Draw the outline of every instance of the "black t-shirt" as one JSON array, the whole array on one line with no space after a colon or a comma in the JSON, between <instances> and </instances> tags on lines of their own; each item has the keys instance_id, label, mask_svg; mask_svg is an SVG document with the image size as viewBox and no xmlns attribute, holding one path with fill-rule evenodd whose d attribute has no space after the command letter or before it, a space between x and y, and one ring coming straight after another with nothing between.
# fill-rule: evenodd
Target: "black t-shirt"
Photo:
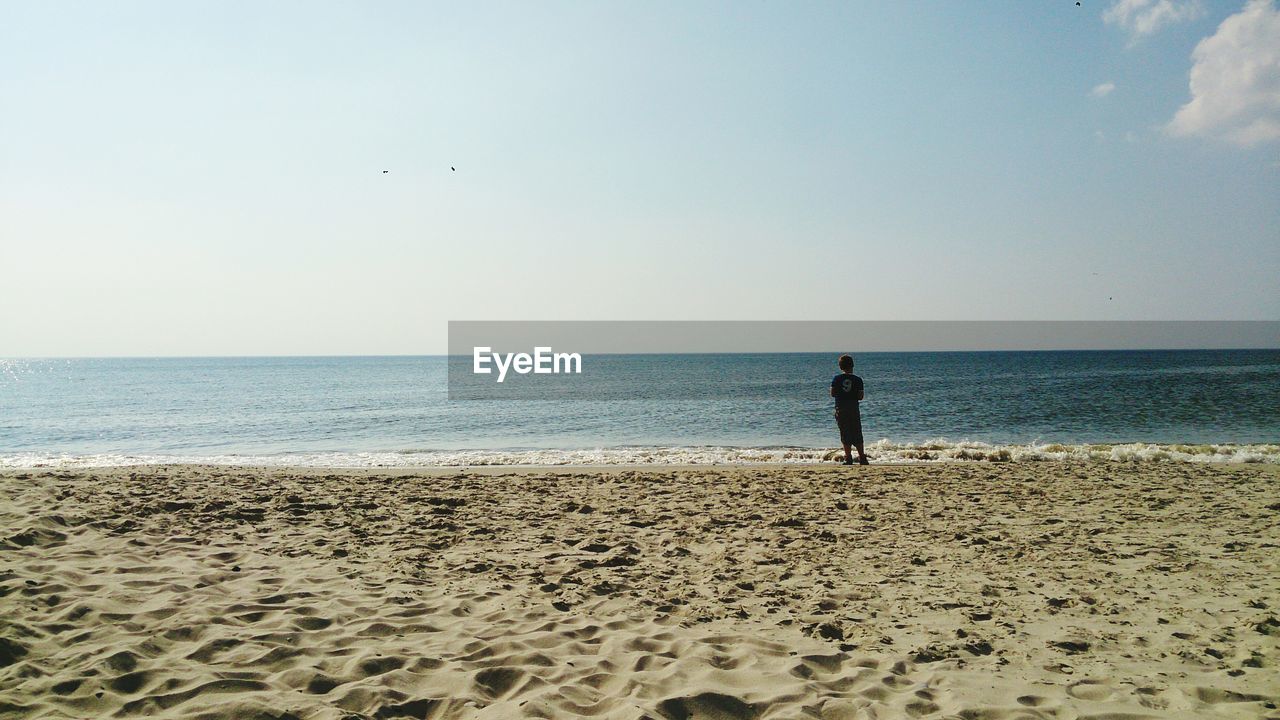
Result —
<instances>
[{"instance_id":1,"label":"black t-shirt","mask_svg":"<svg viewBox=\"0 0 1280 720\"><path fill-rule=\"evenodd\" d=\"M835 376L830 384L834 393L836 407L843 410L847 409L857 412L859 399L863 392L864 387L862 378L851 373L842 373Z\"/></svg>"}]
</instances>

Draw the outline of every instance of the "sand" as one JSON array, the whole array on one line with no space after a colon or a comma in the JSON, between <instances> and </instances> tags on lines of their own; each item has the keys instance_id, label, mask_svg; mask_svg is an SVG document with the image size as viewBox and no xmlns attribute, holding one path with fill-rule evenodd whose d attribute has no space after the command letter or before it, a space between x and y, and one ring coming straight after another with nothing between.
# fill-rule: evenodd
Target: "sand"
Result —
<instances>
[{"instance_id":1,"label":"sand","mask_svg":"<svg viewBox=\"0 0 1280 720\"><path fill-rule=\"evenodd\" d=\"M1049 463L914 466L571 469L409 472L254 469L187 466L5 472L0 481L0 717L363 718L1093 718L1280 718L1280 474L1272 467L1158 463Z\"/></svg>"}]
</instances>

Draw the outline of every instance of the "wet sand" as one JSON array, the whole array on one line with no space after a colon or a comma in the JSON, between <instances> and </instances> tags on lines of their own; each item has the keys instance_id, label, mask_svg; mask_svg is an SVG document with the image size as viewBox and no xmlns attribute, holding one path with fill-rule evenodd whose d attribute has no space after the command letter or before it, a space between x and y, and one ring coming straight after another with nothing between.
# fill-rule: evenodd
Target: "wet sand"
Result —
<instances>
[{"instance_id":1,"label":"wet sand","mask_svg":"<svg viewBox=\"0 0 1280 720\"><path fill-rule=\"evenodd\" d=\"M383 471L259 469L189 466L0 473L0 711L2 717L363 718L577 717L646 718L1280 718L1280 475L1274 467L1177 463L1049 462L893 466Z\"/></svg>"}]
</instances>

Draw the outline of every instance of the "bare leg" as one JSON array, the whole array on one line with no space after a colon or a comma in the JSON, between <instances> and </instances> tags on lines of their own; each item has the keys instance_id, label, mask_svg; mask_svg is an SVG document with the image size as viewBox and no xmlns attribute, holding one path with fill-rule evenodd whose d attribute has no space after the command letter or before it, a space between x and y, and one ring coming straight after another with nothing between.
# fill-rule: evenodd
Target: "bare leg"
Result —
<instances>
[{"instance_id":1,"label":"bare leg","mask_svg":"<svg viewBox=\"0 0 1280 720\"><path fill-rule=\"evenodd\" d=\"M856 447L858 451L859 464L864 465L868 465L869 461L865 453L864 447L863 443L858 443ZM846 446L846 456L851 462L852 458L848 446Z\"/></svg>"},{"instance_id":2,"label":"bare leg","mask_svg":"<svg viewBox=\"0 0 1280 720\"><path fill-rule=\"evenodd\" d=\"M852 453L852 446L849 444L844 444L843 446L845 458L845 464L852 464L853 460ZM861 448L859 448L859 452L862 453Z\"/></svg>"}]
</instances>

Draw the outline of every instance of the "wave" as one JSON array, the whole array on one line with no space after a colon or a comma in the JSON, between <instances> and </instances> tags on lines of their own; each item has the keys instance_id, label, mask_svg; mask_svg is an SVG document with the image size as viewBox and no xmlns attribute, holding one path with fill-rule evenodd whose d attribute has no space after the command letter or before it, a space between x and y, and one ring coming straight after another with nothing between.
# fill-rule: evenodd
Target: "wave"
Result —
<instances>
[{"instance_id":1,"label":"wave","mask_svg":"<svg viewBox=\"0 0 1280 720\"><path fill-rule=\"evenodd\" d=\"M308 452L268 454L204 454L198 455L105 453L80 455L36 452L0 454L0 468L13 469L42 468L80 468L178 464L240 466L347 468L406 468L423 467L689 465L817 464L837 461L842 456L840 450L795 447L660 446L629 446L586 449L452 450L410 450L395 452ZM874 463L1052 462L1057 461L1164 462L1232 464L1249 463L1280 464L1280 444L1164 444L1142 443L1104 444L994 444L972 441L938 440L912 444L895 443L884 439L866 446Z\"/></svg>"}]
</instances>

